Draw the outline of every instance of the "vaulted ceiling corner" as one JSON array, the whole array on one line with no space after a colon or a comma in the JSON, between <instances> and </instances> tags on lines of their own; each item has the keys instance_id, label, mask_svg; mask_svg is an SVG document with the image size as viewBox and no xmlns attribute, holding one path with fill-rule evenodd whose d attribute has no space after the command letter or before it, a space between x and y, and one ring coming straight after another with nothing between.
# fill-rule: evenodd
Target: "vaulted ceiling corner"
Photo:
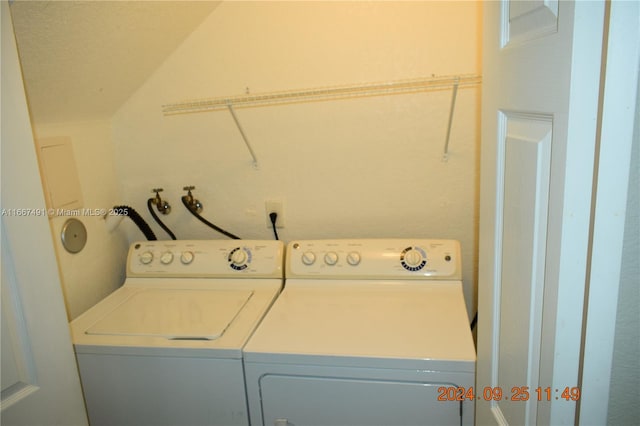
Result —
<instances>
[{"instance_id":1,"label":"vaulted ceiling corner","mask_svg":"<svg viewBox=\"0 0 640 426\"><path fill-rule=\"evenodd\" d=\"M34 123L48 123L78 121L110 117L220 3L220 1L39 1L17 0L10 5L27 94Z\"/></svg>"}]
</instances>

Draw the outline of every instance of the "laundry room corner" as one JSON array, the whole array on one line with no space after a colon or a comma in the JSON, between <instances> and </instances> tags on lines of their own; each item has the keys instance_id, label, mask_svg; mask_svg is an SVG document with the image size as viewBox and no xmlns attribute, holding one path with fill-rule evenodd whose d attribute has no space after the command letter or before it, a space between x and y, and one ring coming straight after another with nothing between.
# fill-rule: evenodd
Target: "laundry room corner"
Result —
<instances>
[{"instance_id":1,"label":"laundry room corner","mask_svg":"<svg viewBox=\"0 0 640 426\"><path fill-rule=\"evenodd\" d=\"M82 203L61 210L61 214L51 217L50 224L66 306L68 319L73 319L120 286L124 278L124 266L129 242L127 236L137 232L133 223L125 221L115 230L107 228L103 215L116 205L128 204L129 200L123 199L116 173L112 129L112 117L115 111L164 59L219 2L77 2L19 1L10 5L33 132L36 141L49 138L64 138L69 142L77 175L72 180L80 189ZM68 253L62 246L61 232L67 220L73 215L86 229L86 245L78 252Z\"/></svg>"},{"instance_id":2,"label":"laundry room corner","mask_svg":"<svg viewBox=\"0 0 640 426\"><path fill-rule=\"evenodd\" d=\"M286 212L286 226L278 230L281 239L414 237L459 239L462 243L464 292L470 319L474 315L477 257L480 85L461 86L453 99L453 85L401 95L365 95L336 100L294 101L268 106L224 106L219 110L170 115L163 112L165 105L218 98L272 94L450 76L480 75L481 2L222 2L118 110L113 118L113 139L120 194L141 211L153 188L163 188L162 197L173 204L172 214L163 219L179 238L196 239L223 238L194 219L180 202L187 186L194 186L193 194L204 205L202 215L242 238L269 239L274 236L264 219L265 201L280 199ZM129 241L136 239L136 230L128 234Z\"/></svg>"}]
</instances>

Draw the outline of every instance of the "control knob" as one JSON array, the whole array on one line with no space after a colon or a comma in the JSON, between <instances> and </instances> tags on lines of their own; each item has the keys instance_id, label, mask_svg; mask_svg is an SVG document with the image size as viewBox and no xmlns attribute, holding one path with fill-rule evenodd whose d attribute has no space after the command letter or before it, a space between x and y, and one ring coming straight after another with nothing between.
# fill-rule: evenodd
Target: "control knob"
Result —
<instances>
[{"instance_id":1,"label":"control knob","mask_svg":"<svg viewBox=\"0 0 640 426\"><path fill-rule=\"evenodd\" d=\"M313 265L311 264L315 263L316 257L314 253L310 251L309 251L302 253L301 259L302 263L308 266Z\"/></svg>"},{"instance_id":2,"label":"control knob","mask_svg":"<svg viewBox=\"0 0 640 426\"><path fill-rule=\"evenodd\" d=\"M244 264L247 260L247 254L244 249L238 248L233 252L231 256L231 260L234 265L240 265Z\"/></svg>"},{"instance_id":3,"label":"control knob","mask_svg":"<svg viewBox=\"0 0 640 426\"><path fill-rule=\"evenodd\" d=\"M352 252L348 253L346 259L348 264L352 266L355 266L359 264L361 260L361 256L360 253L353 251L355 252Z\"/></svg>"},{"instance_id":4,"label":"control knob","mask_svg":"<svg viewBox=\"0 0 640 426\"><path fill-rule=\"evenodd\" d=\"M251 254L247 248L237 247L229 254L228 259L231 268L235 270L240 271L247 269L249 267L248 265L251 261Z\"/></svg>"},{"instance_id":5,"label":"control knob","mask_svg":"<svg viewBox=\"0 0 640 426\"><path fill-rule=\"evenodd\" d=\"M404 261L408 266L415 267L419 265L422 261L423 259L421 253L414 249L413 249L409 251L407 251L404 255Z\"/></svg>"},{"instance_id":6,"label":"control knob","mask_svg":"<svg viewBox=\"0 0 640 426\"><path fill-rule=\"evenodd\" d=\"M150 251L146 251L141 254L139 259L142 264L148 264L152 262L153 258L154 257L152 252Z\"/></svg>"},{"instance_id":7,"label":"control knob","mask_svg":"<svg viewBox=\"0 0 640 426\"><path fill-rule=\"evenodd\" d=\"M181 253L180 260L182 264L187 265L193 262L194 258L194 253L190 251L185 251Z\"/></svg>"},{"instance_id":8,"label":"control knob","mask_svg":"<svg viewBox=\"0 0 640 426\"><path fill-rule=\"evenodd\" d=\"M338 261L338 255L337 253L332 251L333 252L327 252L324 257L324 260L327 265L331 266L335 265Z\"/></svg>"},{"instance_id":9,"label":"control knob","mask_svg":"<svg viewBox=\"0 0 640 426\"><path fill-rule=\"evenodd\" d=\"M403 250L400 258L402 267L407 270L412 272L419 271L427 264L426 254L422 248L418 247L408 247Z\"/></svg>"},{"instance_id":10,"label":"control knob","mask_svg":"<svg viewBox=\"0 0 640 426\"><path fill-rule=\"evenodd\" d=\"M174 256L172 252L168 251L161 254L160 260L162 264L166 265L170 264L173 260Z\"/></svg>"}]
</instances>

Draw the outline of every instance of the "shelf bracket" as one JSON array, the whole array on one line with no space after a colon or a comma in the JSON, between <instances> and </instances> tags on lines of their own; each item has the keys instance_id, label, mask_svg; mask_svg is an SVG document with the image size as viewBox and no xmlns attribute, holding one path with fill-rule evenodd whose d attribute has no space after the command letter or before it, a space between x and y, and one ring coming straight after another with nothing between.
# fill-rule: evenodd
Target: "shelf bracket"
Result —
<instances>
[{"instance_id":1,"label":"shelf bracket","mask_svg":"<svg viewBox=\"0 0 640 426\"><path fill-rule=\"evenodd\" d=\"M233 118L237 128L241 135L253 160L253 166L256 170L258 167L258 162L255 154L250 144L246 135L231 103L227 103L227 107L229 111Z\"/></svg>"},{"instance_id":2,"label":"shelf bracket","mask_svg":"<svg viewBox=\"0 0 640 426\"><path fill-rule=\"evenodd\" d=\"M453 118L457 94L459 83L459 77L458 76L453 84L452 98L451 99L449 118L445 140L444 149L442 161L447 162L448 160L448 150Z\"/></svg>"}]
</instances>

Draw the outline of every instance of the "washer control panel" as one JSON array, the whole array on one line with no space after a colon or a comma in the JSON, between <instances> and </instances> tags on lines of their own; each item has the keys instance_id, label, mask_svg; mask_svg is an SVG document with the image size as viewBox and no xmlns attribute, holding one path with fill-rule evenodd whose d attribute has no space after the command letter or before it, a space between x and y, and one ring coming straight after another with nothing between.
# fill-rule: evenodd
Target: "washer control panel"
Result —
<instances>
[{"instance_id":1,"label":"washer control panel","mask_svg":"<svg viewBox=\"0 0 640 426\"><path fill-rule=\"evenodd\" d=\"M461 280L461 258L459 241L453 240L414 239L356 239L352 240L304 240L290 242L287 247L286 264L286 278L301 278L386 279L442 279Z\"/></svg>"},{"instance_id":2,"label":"washer control panel","mask_svg":"<svg viewBox=\"0 0 640 426\"><path fill-rule=\"evenodd\" d=\"M169 240L167 241L151 241L135 242L129 247L127 276L148 277L226 277L242 275L249 275L253 278L266 277L283 277L284 245L281 241L241 240Z\"/></svg>"}]
</instances>

